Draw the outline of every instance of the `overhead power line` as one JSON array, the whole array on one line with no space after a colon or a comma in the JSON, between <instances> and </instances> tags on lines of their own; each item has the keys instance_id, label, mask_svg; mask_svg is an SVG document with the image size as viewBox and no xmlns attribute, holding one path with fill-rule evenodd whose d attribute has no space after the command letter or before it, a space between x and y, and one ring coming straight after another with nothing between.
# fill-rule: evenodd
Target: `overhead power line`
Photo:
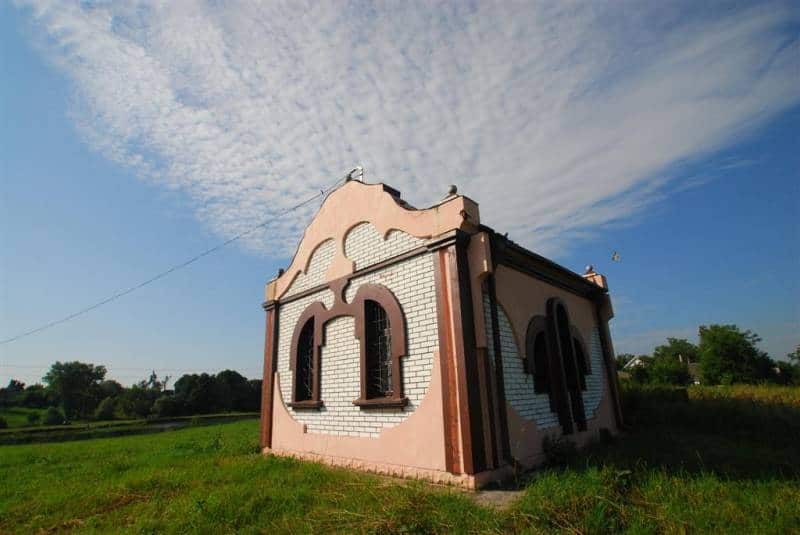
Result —
<instances>
[{"instance_id":1,"label":"overhead power line","mask_svg":"<svg viewBox=\"0 0 800 535\"><path fill-rule=\"evenodd\" d=\"M0 341L0 345L4 345L20 339L43 331L83 315L157 281L176 271L186 267L203 258L258 230L264 228L276 218L287 214L299 209L324 196L346 180L350 179L356 171L363 173L360 168L356 168L343 178L338 180L326 188L321 190L313 196L283 211L274 214L268 219L206 250L179 264L173 266L140 283L115 293L100 301L59 319L50 322L30 330Z\"/></svg>"}]
</instances>

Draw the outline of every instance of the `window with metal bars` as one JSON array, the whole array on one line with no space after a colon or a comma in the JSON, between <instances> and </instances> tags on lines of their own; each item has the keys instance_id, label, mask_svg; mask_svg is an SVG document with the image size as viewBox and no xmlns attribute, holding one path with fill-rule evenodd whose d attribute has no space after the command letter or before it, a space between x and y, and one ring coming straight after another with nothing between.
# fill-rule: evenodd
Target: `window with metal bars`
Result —
<instances>
[{"instance_id":1,"label":"window with metal bars","mask_svg":"<svg viewBox=\"0 0 800 535\"><path fill-rule=\"evenodd\" d=\"M295 401L307 401L313 399L314 385L314 317L307 321L302 330L297 345L297 356L295 373L296 377Z\"/></svg>"},{"instance_id":2,"label":"window with metal bars","mask_svg":"<svg viewBox=\"0 0 800 535\"><path fill-rule=\"evenodd\" d=\"M367 375L367 398L391 397L393 395L392 378L391 331L391 326L385 310L378 302L370 300L365 300L365 335Z\"/></svg>"}]
</instances>

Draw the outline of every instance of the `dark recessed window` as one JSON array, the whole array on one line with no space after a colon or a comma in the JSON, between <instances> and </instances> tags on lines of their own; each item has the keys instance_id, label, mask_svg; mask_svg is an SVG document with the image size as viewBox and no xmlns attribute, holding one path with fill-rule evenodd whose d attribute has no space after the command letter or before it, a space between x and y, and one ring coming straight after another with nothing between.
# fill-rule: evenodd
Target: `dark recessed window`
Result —
<instances>
[{"instance_id":1,"label":"dark recessed window","mask_svg":"<svg viewBox=\"0 0 800 535\"><path fill-rule=\"evenodd\" d=\"M534 389L535 393L540 394L549 393L549 384L548 377L549 367L546 340L544 331L540 331L535 337L533 347L533 356L528 356L529 362L533 362L533 373Z\"/></svg>"},{"instance_id":2,"label":"dark recessed window","mask_svg":"<svg viewBox=\"0 0 800 535\"><path fill-rule=\"evenodd\" d=\"M307 321L302 330L299 337L297 346L296 375L296 380L295 401L307 401L313 399L314 387L314 317Z\"/></svg>"},{"instance_id":3,"label":"dark recessed window","mask_svg":"<svg viewBox=\"0 0 800 535\"><path fill-rule=\"evenodd\" d=\"M365 300L365 326L367 397L372 398L390 397L393 395L391 341L391 326L385 310L378 302L370 300Z\"/></svg>"}]
</instances>

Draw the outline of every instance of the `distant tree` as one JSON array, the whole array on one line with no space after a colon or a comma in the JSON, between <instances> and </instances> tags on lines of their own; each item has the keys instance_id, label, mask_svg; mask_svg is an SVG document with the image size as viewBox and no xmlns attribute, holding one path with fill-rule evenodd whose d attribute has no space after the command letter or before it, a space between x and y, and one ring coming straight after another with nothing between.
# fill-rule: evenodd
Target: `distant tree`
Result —
<instances>
[{"instance_id":1,"label":"distant tree","mask_svg":"<svg viewBox=\"0 0 800 535\"><path fill-rule=\"evenodd\" d=\"M117 402L115 398L109 397L105 397L100 403L94 411L94 420L103 421L113 420L115 416Z\"/></svg>"},{"instance_id":2,"label":"distant tree","mask_svg":"<svg viewBox=\"0 0 800 535\"><path fill-rule=\"evenodd\" d=\"M654 384L684 386L691 384L692 380L686 361L681 361L677 358L669 356L657 358L654 357L652 363L647 367L648 377L648 382Z\"/></svg>"},{"instance_id":3,"label":"distant tree","mask_svg":"<svg viewBox=\"0 0 800 535\"><path fill-rule=\"evenodd\" d=\"M184 407L176 396L164 394L155 400L152 409L152 414L158 417L167 417L178 416L184 413Z\"/></svg>"},{"instance_id":4,"label":"distant tree","mask_svg":"<svg viewBox=\"0 0 800 535\"><path fill-rule=\"evenodd\" d=\"M800 365L794 364L790 362L777 361L774 370L774 382L778 384L787 385L800 384Z\"/></svg>"},{"instance_id":5,"label":"distant tree","mask_svg":"<svg viewBox=\"0 0 800 535\"><path fill-rule=\"evenodd\" d=\"M628 353L622 353L617 355L616 355L615 359L616 363L616 367L618 371L623 369L625 365L633 359L635 355Z\"/></svg>"},{"instance_id":6,"label":"distant tree","mask_svg":"<svg viewBox=\"0 0 800 535\"><path fill-rule=\"evenodd\" d=\"M697 346L684 339L671 338L667 338L667 344L657 346L654 351L653 355L655 359L664 358L670 358L687 363L692 362L697 362L699 359L699 351Z\"/></svg>"},{"instance_id":7,"label":"distant tree","mask_svg":"<svg viewBox=\"0 0 800 535\"><path fill-rule=\"evenodd\" d=\"M91 414L99 402L100 390L99 386L106 374L106 367L96 365L75 361L71 362L55 362L43 379L54 394L63 407L67 418L85 418Z\"/></svg>"},{"instance_id":8,"label":"distant tree","mask_svg":"<svg viewBox=\"0 0 800 535\"><path fill-rule=\"evenodd\" d=\"M798 345L793 352L787 354L789 361L798 366L800 366L800 345Z\"/></svg>"},{"instance_id":9,"label":"distant tree","mask_svg":"<svg viewBox=\"0 0 800 535\"><path fill-rule=\"evenodd\" d=\"M27 420L29 425L35 425L40 421L41 417L41 415L37 412L30 412L27 416Z\"/></svg>"},{"instance_id":10,"label":"distant tree","mask_svg":"<svg viewBox=\"0 0 800 535\"><path fill-rule=\"evenodd\" d=\"M699 327L700 342L699 347L701 371L704 383L711 384L742 383L752 383L770 379L773 374L774 361L764 352L758 349L757 345L761 340L758 335L748 330L742 331L736 325L711 325Z\"/></svg>"},{"instance_id":11,"label":"distant tree","mask_svg":"<svg viewBox=\"0 0 800 535\"><path fill-rule=\"evenodd\" d=\"M200 374L186 374L176 381L174 386L175 390L175 394L178 399L185 407L188 414L205 414L214 412L217 408L215 377L206 373Z\"/></svg>"},{"instance_id":12,"label":"distant tree","mask_svg":"<svg viewBox=\"0 0 800 535\"><path fill-rule=\"evenodd\" d=\"M143 418L151 415L155 401L162 393L165 382L160 380L154 370L148 378L137 383L123 392L118 401L118 405L126 416Z\"/></svg>"},{"instance_id":13,"label":"distant tree","mask_svg":"<svg viewBox=\"0 0 800 535\"><path fill-rule=\"evenodd\" d=\"M163 380L159 380L159 379L155 371L152 371L147 381L140 383L147 388L153 390L161 392L166 390L168 383L170 379L170 376L165 376Z\"/></svg>"},{"instance_id":14,"label":"distant tree","mask_svg":"<svg viewBox=\"0 0 800 535\"><path fill-rule=\"evenodd\" d=\"M249 386L246 378L237 372L232 370L225 370L218 373L215 378L215 387L216 409L224 411L240 411L247 410L248 390Z\"/></svg>"},{"instance_id":15,"label":"distant tree","mask_svg":"<svg viewBox=\"0 0 800 535\"><path fill-rule=\"evenodd\" d=\"M262 379L252 379L248 381L248 395L247 402L243 410L247 411L258 412L261 406L262 386Z\"/></svg>"},{"instance_id":16,"label":"distant tree","mask_svg":"<svg viewBox=\"0 0 800 535\"><path fill-rule=\"evenodd\" d=\"M8 384L6 388L9 393L19 394L23 392L25 388L25 383L15 379L11 379Z\"/></svg>"},{"instance_id":17,"label":"distant tree","mask_svg":"<svg viewBox=\"0 0 800 535\"><path fill-rule=\"evenodd\" d=\"M39 384L34 384L26 387L26 388L21 397L21 405L30 408L45 408L51 404L51 395L43 385Z\"/></svg>"},{"instance_id":18,"label":"distant tree","mask_svg":"<svg viewBox=\"0 0 800 535\"><path fill-rule=\"evenodd\" d=\"M99 385L100 394L102 399L109 398L115 398L121 396L124 392L125 388L118 382L114 380L103 380Z\"/></svg>"},{"instance_id":19,"label":"distant tree","mask_svg":"<svg viewBox=\"0 0 800 535\"><path fill-rule=\"evenodd\" d=\"M0 406L16 406L20 404L21 398L25 388L25 384L23 382L13 379L11 379L6 387L0 389Z\"/></svg>"},{"instance_id":20,"label":"distant tree","mask_svg":"<svg viewBox=\"0 0 800 535\"><path fill-rule=\"evenodd\" d=\"M61 410L56 407L49 407L46 411L44 415L43 422L46 425L60 425L65 423L65 417Z\"/></svg>"}]
</instances>

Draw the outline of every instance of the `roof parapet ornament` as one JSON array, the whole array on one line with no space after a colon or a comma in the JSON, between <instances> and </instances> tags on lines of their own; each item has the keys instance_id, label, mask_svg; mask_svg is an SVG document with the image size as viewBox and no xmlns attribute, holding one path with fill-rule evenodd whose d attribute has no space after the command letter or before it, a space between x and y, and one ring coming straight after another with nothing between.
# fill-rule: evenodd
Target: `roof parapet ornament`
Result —
<instances>
[{"instance_id":1,"label":"roof parapet ornament","mask_svg":"<svg viewBox=\"0 0 800 535\"><path fill-rule=\"evenodd\" d=\"M360 165L355 167L345 175L345 182L348 182L352 180L357 180L364 183L364 168Z\"/></svg>"},{"instance_id":2,"label":"roof parapet ornament","mask_svg":"<svg viewBox=\"0 0 800 535\"><path fill-rule=\"evenodd\" d=\"M450 185L449 185L447 193L443 199L443 200L447 200L458 195L458 189L456 185L452 184Z\"/></svg>"},{"instance_id":3,"label":"roof parapet ornament","mask_svg":"<svg viewBox=\"0 0 800 535\"><path fill-rule=\"evenodd\" d=\"M608 289L606 277L604 275L596 273L592 264L588 264L585 269L585 273L583 274L583 278L593 283L602 288Z\"/></svg>"}]
</instances>

